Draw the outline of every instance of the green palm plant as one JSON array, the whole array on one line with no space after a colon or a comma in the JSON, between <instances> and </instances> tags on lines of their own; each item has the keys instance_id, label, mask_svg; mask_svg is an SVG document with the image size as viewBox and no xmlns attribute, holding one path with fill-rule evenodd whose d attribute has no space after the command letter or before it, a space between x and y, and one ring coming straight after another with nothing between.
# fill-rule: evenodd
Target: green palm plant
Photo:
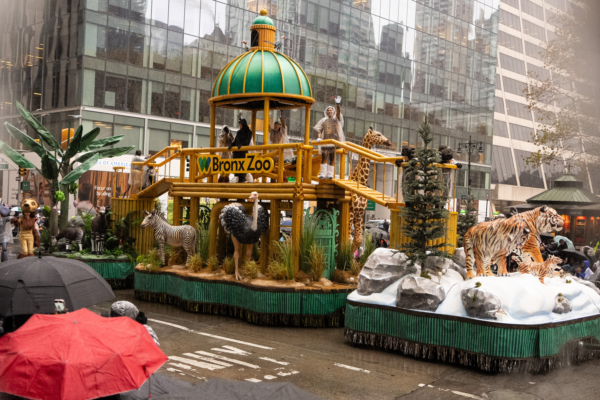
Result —
<instances>
[{"instance_id":1,"label":"green palm plant","mask_svg":"<svg viewBox=\"0 0 600 400\"><path fill-rule=\"evenodd\" d=\"M9 123L4 122L8 132L27 149L37 154L41 159L41 168L38 168L32 163L4 142L0 141L0 151L13 161L20 168L36 169L49 182L52 206L52 212L50 218L50 231L53 237L58 234L58 228L65 229L68 223L68 211L70 200L70 194L74 194L76 187L76 181L100 159L120 156L128 153L133 150L133 146L113 148L109 148L123 139L122 135L95 140L101 131L98 127L85 134L81 125L77 130L72 138L68 135L68 144L66 149L62 149L61 145L49 131L28 111L18 101L16 107L21 117L38 135L41 141L39 142ZM56 208L59 201L61 209L60 222Z\"/></svg>"}]
</instances>

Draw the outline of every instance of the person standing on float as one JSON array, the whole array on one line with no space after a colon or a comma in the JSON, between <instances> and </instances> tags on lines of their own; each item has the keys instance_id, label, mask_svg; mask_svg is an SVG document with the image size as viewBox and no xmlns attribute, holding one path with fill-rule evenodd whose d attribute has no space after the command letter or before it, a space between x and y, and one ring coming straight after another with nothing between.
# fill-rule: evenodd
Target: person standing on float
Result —
<instances>
[{"instance_id":1,"label":"person standing on float","mask_svg":"<svg viewBox=\"0 0 600 400\"><path fill-rule=\"evenodd\" d=\"M324 112L325 116L313 128L318 134L317 142L324 140L331 139L343 142L345 141L345 136L343 131L344 121L340 108L342 97L338 95L335 99L336 105L336 109L331 106L327 107ZM320 146L322 157L320 168L319 179L333 179L335 164L335 146L333 145Z\"/></svg>"}]
</instances>

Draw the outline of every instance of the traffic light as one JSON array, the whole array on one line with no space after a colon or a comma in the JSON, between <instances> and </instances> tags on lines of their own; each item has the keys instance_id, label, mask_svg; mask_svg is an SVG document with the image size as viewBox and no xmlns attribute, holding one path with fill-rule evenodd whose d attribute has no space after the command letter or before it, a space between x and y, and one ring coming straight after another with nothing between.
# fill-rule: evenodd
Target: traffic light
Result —
<instances>
[{"instance_id":1,"label":"traffic light","mask_svg":"<svg viewBox=\"0 0 600 400\"><path fill-rule=\"evenodd\" d=\"M21 176L25 176L27 172L27 169L25 168L19 168L19 175Z\"/></svg>"}]
</instances>

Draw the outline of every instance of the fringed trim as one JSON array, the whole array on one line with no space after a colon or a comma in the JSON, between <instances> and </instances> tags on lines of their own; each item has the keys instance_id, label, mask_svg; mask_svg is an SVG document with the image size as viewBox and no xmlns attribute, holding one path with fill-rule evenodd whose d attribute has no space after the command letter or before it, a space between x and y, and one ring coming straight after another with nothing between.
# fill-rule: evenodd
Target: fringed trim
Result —
<instances>
[{"instance_id":1,"label":"fringed trim","mask_svg":"<svg viewBox=\"0 0 600 400\"><path fill-rule=\"evenodd\" d=\"M105 279L107 282L111 287L111 289L115 290L132 289L134 288L134 275L132 274L123 279Z\"/></svg>"},{"instance_id":2,"label":"fringed trim","mask_svg":"<svg viewBox=\"0 0 600 400\"><path fill-rule=\"evenodd\" d=\"M347 341L354 345L374 347L397 352L423 359L447 362L480 369L489 372L524 372L541 373L573 364L577 364L591 359L600 357L600 351L594 352L584 350L579 347L579 342L597 343L596 338L584 338L571 341L564 345L556 356L541 358L512 359L495 357L469 352L463 350L441 346L418 343L397 337L355 331L349 328L345 328L344 336Z\"/></svg>"},{"instance_id":3,"label":"fringed trim","mask_svg":"<svg viewBox=\"0 0 600 400\"><path fill-rule=\"evenodd\" d=\"M185 300L173 295L163 293L159 293L135 290L135 298L140 300L165 304L174 305L186 311L190 312L228 316L242 319L246 321L257 325L276 326L291 326L320 328L331 327L340 327L344 325L345 308L343 307L328 315L269 314L256 312L235 306L230 305L198 302Z\"/></svg>"}]
</instances>

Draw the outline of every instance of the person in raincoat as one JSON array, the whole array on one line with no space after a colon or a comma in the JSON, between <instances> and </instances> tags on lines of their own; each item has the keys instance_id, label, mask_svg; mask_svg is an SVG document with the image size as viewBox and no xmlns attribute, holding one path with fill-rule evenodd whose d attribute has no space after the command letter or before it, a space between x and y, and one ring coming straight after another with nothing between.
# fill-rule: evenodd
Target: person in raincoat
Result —
<instances>
[{"instance_id":1,"label":"person in raincoat","mask_svg":"<svg viewBox=\"0 0 600 400\"><path fill-rule=\"evenodd\" d=\"M110 317L128 317L136 321L144 326L147 330L156 344L160 346L158 338L156 334L151 327L147 325L147 319L143 312L139 311L136 306L132 303L127 301L117 301L111 305Z\"/></svg>"},{"instance_id":2,"label":"person in raincoat","mask_svg":"<svg viewBox=\"0 0 600 400\"><path fill-rule=\"evenodd\" d=\"M284 119L280 116L279 121L275 121L272 128L269 129L269 138L271 144L286 144L290 143ZM293 149L284 149L284 162L290 162L294 159ZM277 157L273 157L274 161L277 161Z\"/></svg>"},{"instance_id":3,"label":"person in raincoat","mask_svg":"<svg viewBox=\"0 0 600 400\"><path fill-rule=\"evenodd\" d=\"M138 194L142 186L142 166L136 165L132 165L131 168L129 178L129 183L131 190L130 195ZM146 160L142 155L141 150L137 150L133 158L132 157L132 162L142 162Z\"/></svg>"},{"instance_id":4,"label":"person in raincoat","mask_svg":"<svg viewBox=\"0 0 600 400\"><path fill-rule=\"evenodd\" d=\"M341 113L340 106L342 98L340 95L335 98L336 108L332 106L327 107L324 112L325 116L317 122L313 129L317 132L317 143L322 140L333 139L341 142L345 142L345 136L343 131L344 123L344 119ZM319 179L333 179L335 164L335 145L320 146L322 155L322 159L320 167Z\"/></svg>"},{"instance_id":5,"label":"person in raincoat","mask_svg":"<svg viewBox=\"0 0 600 400\"><path fill-rule=\"evenodd\" d=\"M0 243L2 247L1 261L3 262L8 261L8 244L13 242L13 233L12 235L13 226L11 223L11 214L13 214L10 207L6 205L0 205Z\"/></svg>"},{"instance_id":6,"label":"person in raincoat","mask_svg":"<svg viewBox=\"0 0 600 400\"><path fill-rule=\"evenodd\" d=\"M233 142L229 145L228 150L231 150L232 148L237 146L238 149L245 146L249 146L252 141L252 132L249 127L245 119L239 119L239 129ZM244 159L249 151L233 151L232 156L233 159ZM240 173L235 175L238 179L238 183L242 183L246 182L246 173Z\"/></svg>"}]
</instances>

